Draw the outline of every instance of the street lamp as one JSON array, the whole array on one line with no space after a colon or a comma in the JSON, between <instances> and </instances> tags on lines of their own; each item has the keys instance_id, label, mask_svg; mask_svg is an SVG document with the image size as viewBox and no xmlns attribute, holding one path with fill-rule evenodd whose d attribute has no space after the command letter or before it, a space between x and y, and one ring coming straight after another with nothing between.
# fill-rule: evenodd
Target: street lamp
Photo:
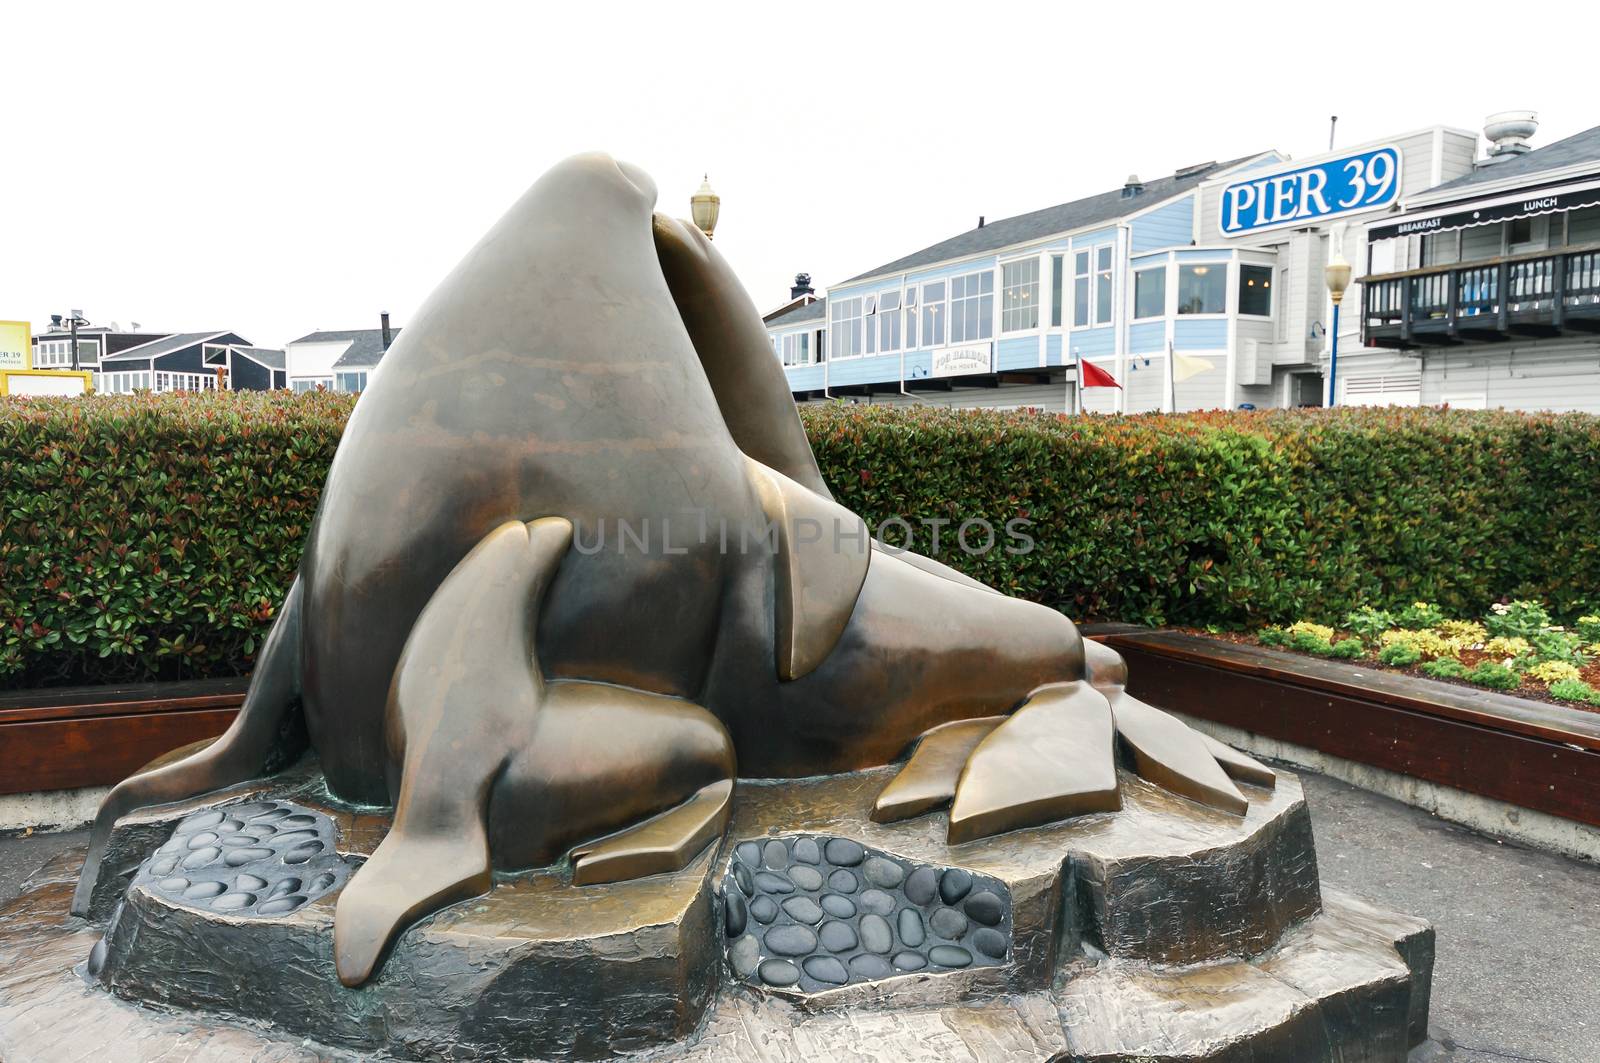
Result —
<instances>
[{"instance_id":1,"label":"street lamp","mask_svg":"<svg viewBox=\"0 0 1600 1063\"><path fill-rule=\"evenodd\" d=\"M1325 268L1325 281L1333 304L1329 382L1329 406L1337 405L1337 353L1339 330L1340 305L1351 280L1352 268L1341 252L1342 232L1334 242L1331 257Z\"/></svg>"},{"instance_id":2,"label":"street lamp","mask_svg":"<svg viewBox=\"0 0 1600 1063\"><path fill-rule=\"evenodd\" d=\"M80 325L87 325L88 321L82 316L81 310L73 309L67 319L70 330L71 360L71 369L76 372L80 370L79 354L78 349L77 331Z\"/></svg>"},{"instance_id":3,"label":"street lamp","mask_svg":"<svg viewBox=\"0 0 1600 1063\"><path fill-rule=\"evenodd\" d=\"M691 198L691 214L694 224L704 233L708 240L713 238L713 232L717 223L720 206L720 197L710 187L707 174L700 187Z\"/></svg>"}]
</instances>

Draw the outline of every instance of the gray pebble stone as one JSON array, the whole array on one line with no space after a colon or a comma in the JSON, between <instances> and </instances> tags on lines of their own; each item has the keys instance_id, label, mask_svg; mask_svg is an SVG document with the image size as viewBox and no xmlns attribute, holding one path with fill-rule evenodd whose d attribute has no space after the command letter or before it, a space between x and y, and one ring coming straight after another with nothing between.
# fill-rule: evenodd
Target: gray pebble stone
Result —
<instances>
[{"instance_id":1,"label":"gray pebble stone","mask_svg":"<svg viewBox=\"0 0 1600 1063\"><path fill-rule=\"evenodd\" d=\"M847 898L836 894L828 894L821 897L821 906L828 914L836 918L851 918L857 913L856 905Z\"/></svg>"},{"instance_id":2,"label":"gray pebble stone","mask_svg":"<svg viewBox=\"0 0 1600 1063\"><path fill-rule=\"evenodd\" d=\"M304 842L309 842L317 839L318 835L317 830L307 828L306 829L282 830L274 836L274 844L281 845L294 845ZM283 824L288 824L290 820L286 819Z\"/></svg>"},{"instance_id":3,"label":"gray pebble stone","mask_svg":"<svg viewBox=\"0 0 1600 1063\"><path fill-rule=\"evenodd\" d=\"M212 845L218 842L220 836L214 831L204 831L191 835L187 842L187 847L192 850Z\"/></svg>"},{"instance_id":4,"label":"gray pebble stone","mask_svg":"<svg viewBox=\"0 0 1600 1063\"><path fill-rule=\"evenodd\" d=\"M748 896L752 896L755 892L753 880L751 873L742 863L734 863L733 868L733 874L739 888Z\"/></svg>"},{"instance_id":5,"label":"gray pebble stone","mask_svg":"<svg viewBox=\"0 0 1600 1063\"><path fill-rule=\"evenodd\" d=\"M761 892L770 893L788 894L794 892L794 885L787 877L771 872L757 872L754 877L755 885Z\"/></svg>"},{"instance_id":6,"label":"gray pebble stone","mask_svg":"<svg viewBox=\"0 0 1600 1063\"><path fill-rule=\"evenodd\" d=\"M953 908L941 908L934 912L929 921L930 927L937 936L956 941L966 934L969 926L967 918Z\"/></svg>"},{"instance_id":7,"label":"gray pebble stone","mask_svg":"<svg viewBox=\"0 0 1600 1063\"><path fill-rule=\"evenodd\" d=\"M837 959L831 956L812 956L803 961L804 972L816 981L837 985L844 985L848 980L848 975L843 964Z\"/></svg>"},{"instance_id":8,"label":"gray pebble stone","mask_svg":"<svg viewBox=\"0 0 1600 1063\"><path fill-rule=\"evenodd\" d=\"M272 856L275 850L264 847L245 847L228 850L223 861L230 867L236 867Z\"/></svg>"},{"instance_id":9,"label":"gray pebble stone","mask_svg":"<svg viewBox=\"0 0 1600 1063\"><path fill-rule=\"evenodd\" d=\"M872 888L861 893L859 897L859 905L864 911L886 916L892 913L895 907L895 899L883 890Z\"/></svg>"},{"instance_id":10,"label":"gray pebble stone","mask_svg":"<svg viewBox=\"0 0 1600 1063\"><path fill-rule=\"evenodd\" d=\"M806 890L819 890L823 884L823 878L820 872L814 868L803 864L797 864L788 868L788 876L795 884Z\"/></svg>"},{"instance_id":11,"label":"gray pebble stone","mask_svg":"<svg viewBox=\"0 0 1600 1063\"><path fill-rule=\"evenodd\" d=\"M859 942L856 933L847 923L831 921L820 927L819 938L822 946L832 952L845 952L855 948Z\"/></svg>"},{"instance_id":12,"label":"gray pebble stone","mask_svg":"<svg viewBox=\"0 0 1600 1063\"><path fill-rule=\"evenodd\" d=\"M331 888L337 880L335 875L330 872L323 872L313 879L309 888L312 891L322 891ZM295 882L295 888L298 889L298 880L286 880Z\"/></svg>"},{"instance_id":13,"label":"gray pebble stone","mask_svg":"<svg viewBox=\"0 0 1600 1063\"><path fill-rule=\"evenodd\" d=\"M829 888L840 893L854 894L859 887L856 877L852 871L841 868L832 872L828 880Z\"/></svg>"},{"instance_id":14,"label":"gray pebble stone","mask_svg":"<svg viewBox=\"0 0 1600 1063\"><path fill-rule=\"evenodd\" d=\"M795 841L793 848L793 859L797 862L814 865L821 862L821 850L815 838L800 838Z\"/></svg>"},{"instance_id":15,"label":"gray pebble stone","mask_svg":"<svg viewBox=\"0 0 1600 1063\"><path fill-rule=\"evenodd\" d=\"M911 902L918 905L927 905L935 898L938 888L938 875L932 867L923 866L913 871L908 877L904 886L904 893Z\"/></svg>"},{"instance_id":16,"label":"gray pebble stone","mask_svg":"<svg viewBox=\"0 0 1600 1063\"><path fill-rule=\"evenodd\" d=\"M742 977L747 977L755 971L759 961L759 943L753 934L745 934L733 942L729 949L730 960L736 972Z\"/></svg>"},{"instance_id":17,"label":"gray pebble stone","mask_svg":"<svg viewBox=\"0 0 1600 1063\"><path fill-rule=\"evenodd\" d=\"M867 914L861 918L859 931L862 945L869 951L882 954L889 952L893 945L893 939L889 925L883 917L875 914Z\"/></svg>"},{"instance_id":18,"label":"gray pebble stone","mask_svg":"<svg viewBox=\"0 0 1600 1063\"><path fill-rule=\"evenodd\" d=\"M175 893L180 893L188 888L189 884L189 879L179 876L162 879L159 883L160 888L168 892Z\"/></svg>"},{"instance_id":19,"label":"gray pebble stone","mask_svg":"<svg viewBox=\"0 0 1600 1063\"><path fill-rule=\"evenodd\" d=\"M971 895L967 900L964 907L967 916L976 922L990 927L997 926L1003 918L1003 906L1000 898L992 892L985 890Z\"/></svg>"},{"instance_id":20,"label":"gray pebble stone","mask_svg":"<svg viewBox=\"0 0 1600 1063\"><path fill-rule=\"evenodd\" d=\"M258 891L266 888L269 884L267 880L252 874L245 873L237 876L235 880L235 886L239 889L247 891Z\"/></svg>"},{"instance_id":21,"label":"gray pebble stone","mask_svg":"<svg viewBox=\"0 0 1600 1063\"><path fill-rule=\"evenodd\" d=\"M217 897L210 906L216 911L237 911L249 907L255 903L257 899L254 894L243 892L230 892Z\"/></svg>"},{"instance_id":22,"label":"gray pebble stone","mask_svg":"<svg viewBox=\"0 0 1600 1063\"><path fill-rule=\"evenodd\" d=\"M223 812L216 810L211 810L188 817L176 827L176 833L187 834L214 826L222 821L226 817Z\"/></svg>"},{"instance_id":23,"label":"gray pebble stone","mask_svg":"<svg viewBox=\"0 0 1600 1063\"><path fill-rule=\"evenodd\" d=\"M866 860L863 869L864 877L874 885L886 888L897 888L905 878L905 872L899 864L885 858L874 856Z\"/></svg>"},{"instance_id":24,"label":"gray pebble stone","mask_svg":"<svg viewBox=\"0 0 1600 1063\"><path fill-rule=\"evenodd\" d=\"M865 850L862 845L852 840L843 838L833 838L828 840L825 846L825 854L828 861L834 865L843 866L854 866L861 863L865 856Z\"/></svg>"},{"instance_id":25,"label":"gray pebble stone","mask_svg":"<svg viewBox=\"0 0 1600 1063\"><path fill-rule=\"evenodd\" d=\"M249 818L252 824L271 823L282 820L290 815L290 810L286 808L276 807Z\"/></svg>"},{"instance_id":26,"label":"gray pebble stone","mask_svg":"<svg viewBox=\"0 0 1600 1063\"><path fill-rule=\"evenodd\" d=\"M849 963L850 969L864 980L873 980L886 978L892 975L893 969L888 961L880 956L869 954L860 954L850 959Z\"/></svg>"},{"instance_id":27,"label":"gray pebble stone","mask_svg":"<svg viewBox=\"0 0 1600 1063\"><path fill-rule=\"evenodd\" d=\"M924 968L927 964L927 959L920 953L908 950L900 952L893 957L893 965L900 970L909 971L915 971Z\"/></svg>"},{"instance_id":28,"label":"gray pebble stone","mask_svg":"<svg viewBox=\"0 0 1600 1063\"><path fill-rule=\"evenodd\" d=\"M220 855L221 850L213 845L190 852L182 861L182 868L187 869L195 869L211 863Z\"/></svg>"},{"instance_id":29,"label":"gray pebble stone","mask_svg":"<svg viewBox=\"0 0 1600 1063\"><path fill-rule=\"evenodd\" d=\"M262 915L272 915L285 914L294 910L307 902L308 898L302 895L285 896L266 901L257 907L257 912Z\"/></svg>"},{"instance_id":30,"label":"gray pebble stone","mask_svg":"<svg viewBox=\"0 0 1600 1063\"><path fill-rule=\"evenodd\" d=\"M171 875L177 867L178 857L175 853L157 859L151 865L150 870L151 876L162 877Z\"/></svg>"},{"instance_id":31,"label":"gray pebble stone","mask_svg":"<svg viewBox=\"0 0 1600 1063\"><path fill-rule=\"evenodd\" d=\"M211 881L193 883L182 892L184 897L190 899L204 899L218 896L226 892L228 888L221 882Z\"/></svg>"},{"instance_id":32,"label":"gray pebble stone","mask_svg":"<svg viewBox=\"0 0 1600 1063\"><path fill-rule=\"evenodd\" d=\"M972 956L966 949L951 945L939 945L930 949L928 955L931 962L940 966L960 968L968 966L972 961Z\"/></svg>"},{"instance_id":33,"label":"gray pebble stone","mask_svg":"<svg viewBox=\"0 0 1600 1063\"><path fill-rule=\"evenodd\" d=\"M759 922L764 924L772 922L778 914L778 905L772 898L764 895L755 898L750 902L749 909L750 915Z\"/></svg>"},{"instance_id":34,"label":"gray pebble stone","mask_svg":"<svg viewBox=\"0 0 1600 1063\"><path fill-rule=\"evenodd\" d=\"M748 920L748 910L746 902L742 894L736 890L729 890L725 898L725 924L727 937L731 939L736 938L743 934L746 928Z\"/></svg>"},{"instance_id":35,"label":"gray pebble stone","mask_svg":"<svg viewBox=\"0 0 1600 1063\"><path fill-rule=\"evenodd\" d=\"M1000 931L987 927L981 927L973 933L969 943L980 953L994 959L1003 959L1005 955L1007 946L1006 938Z\"/></svg>"},{"instance_id":36,"label":"gray pebble stone","mask_svg":"<svg viewBox=\"0 0 1600 1063\"><path fill-rule=\"evenodd\" d=\"M961 900L969 892L972 882L971 874L963 869L953 868L945 871L940 880L940 895L946 904L954 904Z\"/></svg>"},{"instance_id":37,"label":"gray pebble stone","mask_svg":"<svg viewBox=\"0 0 1600 1063\"><path fill-rule=\"evenodd\" d=\"M283 861L288 864L299 864L304 863L322 851L324 847L323 843L317 839L296 845L283 855ZM230 864L234 855L254 851L247 849L235 850L230 854Z\"/></svg>"},{"instance_id":38,"label":"gray pebble stone","mask_svg":"<svg viewBox=\"0 0 1600 1063\"><path fill-rule=\"evenodd\" d=\"M763 982L771 986L782 988L792 986L799 981L799 970L791 963L785 960L775 959L770 959L761 963L759 967L759 976Z\"/></svg>"},{"instance_id":39,"label":"gray pebble stone","mask_svg":"<svg viewBox=\"0 0 1600 1063\"><path fill-rule=\"evenodd\" d=\"M783 901L781 906L786 913L797 922L810 925L815 925L821 921L824 914L822 909L810 898L802 896L796 896Z\"/></svg>"},{"instance_id":40,"label":"gray pebble stone","mask_svg":"<svg viewBox=\"0 0 1600 1063\"><path fill-rule=\"evenodd\" d=\"M897 928L900 939L903 944L914 948L919 947L924 943L926 935L923 923L919 912L912 908L904 908L899 914L897 921Z\"/></svg>"},{"instance_id":41,"label":"gray pebble stone","mask_svg":"<svg viewBox=\"0 0 1600 1063\"><path fill-rule=\"evenodd\" d=\"M787 846L782 841L774 839L765 843L762 852L762 861L766 867L775 870L782 870L788 866L789 858Z\"/></svg>"},{"instance_id":42,"label":"gray pebble stone","mask_svg":"<svg viewBox=\"0 0 1600 1063\"><path fill-rule=\"evenodd\" d=\"M221 838L220 845L226 848L236 848L246 846L253 846L259 844L259 839L256 834L234 833Z\"/></svg>"},{"instance_id":43,"label":"gray pebble stone","mask_svg":"<svg viewBox=\"0 0 1600 1063\"><path fill-rule=\"evenodd\" d=\"M310 814L304 813L295 813L284 817L282 821L285 825L306 826L314 826L317 821L316 817Z\"/></svg>"},{"instance_id":44,"label":"gray pebble stone","mask_svg":"<svg viewBox=\"0 0 1600 1063\"><path fill-rule=\"evenodd\" d=\"M740 861L753 868L760 866L762 850L759 843L752 841L740 842L736 847L735 852Z\"/></svg>"},{"instance_id":45,"label":"gray pebble stone","mask_svg":"<svg viewBox=\"0 0 1600 1063\"><path fill-rule=\"evenodd\" d=\"M802 956L810 953L816 949L818 942L817 935L808 927L790 924L774 926L764 934L764 944L770 952L787 956Z\"/></svg>"},{"instance_id":46,"label":"gray pebble stone","mask_svg":"<svg viewBox=\"0 0 1600 1063\"><path fill-rule=\"evenodd\" d=\"M291 877L280 880L272 887L266 896L270 899L294 893L300 889L301 883L299 879ZM312 889L326 888L317 886L314 882Z\"/></svg>"}]
</instances>

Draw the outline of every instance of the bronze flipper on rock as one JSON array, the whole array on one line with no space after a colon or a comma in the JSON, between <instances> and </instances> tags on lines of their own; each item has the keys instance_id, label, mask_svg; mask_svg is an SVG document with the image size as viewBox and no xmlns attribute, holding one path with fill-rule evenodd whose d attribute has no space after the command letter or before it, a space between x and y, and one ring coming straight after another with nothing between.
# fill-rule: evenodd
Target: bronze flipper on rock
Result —
<instances>
[{"instance_id":1,"label":"bronze flipper on rock","mask_svg":"<svg viewBox=\"0 0 1600 1063\"><path fill-rule=\"evenodd\" d=\"M963 769L976 746L1007 717L996 716L946 723L930 730L921 737L907 762L880 794L875 803L872 815L874 821L884 823L915 817L946 806L953 798Z\"/></svg>"}]
</instances>

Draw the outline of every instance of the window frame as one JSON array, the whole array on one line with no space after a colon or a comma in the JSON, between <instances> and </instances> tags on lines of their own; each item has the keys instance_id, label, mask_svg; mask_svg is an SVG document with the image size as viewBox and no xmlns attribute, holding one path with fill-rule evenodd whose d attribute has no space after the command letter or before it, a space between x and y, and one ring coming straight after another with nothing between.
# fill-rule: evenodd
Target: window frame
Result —
<instances>
[{"instance_id":1,"label":"window frame","mask_svg":"<svg viewBox=\"0 0 1600 1063\"><path fill-rule=\"evenodd\" d=\"M948 312L950 285L948 276L926 280L920 283L919 301L923 314L919 337L925 349L943 348L948 345ZM940 294L930 301L928 291L929 287L937 287ZM937 332L936 342L931 337L931 332Z\"/></svg>"},{"instance_id":2,"label":"window frame","mask_svg":"<svg viewBox=\"0 0 1600 1063\"><path fill-rule=\"evenodd\" d=\"M1040 329L1043 316L1040 311L1040 299L1043 288L1043 255L1037 253L999 262L1000 334L1036 332ZM1032 278L1016 283L1009 283L1006 279L1009 270L1031 266ZM1008 293L1013 289L1025 289L1031 285L1031 296L1023 296L1023 302L1027 305L1007 306ZM1032 324L1007 325L1007 317L1014 311L1020 311L1025 315L1031 311Z\"/></svg>"},{"instance_id":3,"label":"window frame","mask_svg":"<svg viewBox=\"0 0 1600 1063\"><path fill-rule=\"evenodd\" d=\"M1102 327L1115 324L1116 255L1114 242L1094 246L1094 327ZM1103 267L1100 263L1102 256L1108 261ZM1105 316L1100 318L1103 307ZM1102 282L1106 290L1102 293Z\"/></svg>"},{"instance_id":4,"label":"window frame","mask_svg":"<svg viewBox=\"0 0 1600 1063\"><path fill-rule=\"evenodd\" d=\"M990 267L950 276L945 278L949 285L949 308L946 329L947 345L953 346L995 341L995 270ZM955 290L957 280L963 282L963 293L959 298L962 304L962 337L957 339L955 335L956 307L957 296ZM968 337L967 332L967 307L974 304L977 309L977 335ZM978 285L977 294L969 294L965 291L966 283L975 278ZM986 278L989 285L987 292L982 289ZM983 306L987 299L987 313Z\"/></svg>"},{"instance_id":5,"label":"window frame","mask_svg":"<svg viewBox=\"0 0 1600 1063\"><path fill-rule=\"evenodd\" d=\"M829 323L831 360L848 360L865 356L862 333L865 320L863 312L865 303L862 295L829 301ZM841 344L837 332L842 327L848 334L849 344ZM841 353L842 348L848 348L848 353Z\"/></svg>"},{"instance_id":6,"label":"window frame","mask_svg":"<svg viewBox=\"0 0 1600 1063\"><path fill-rule=\"evenodd\" d=\"M1220 259L1215 261L1208 260L1187 262L1181 260L1176 262L1178 277L1175 293L1174 317L1190 318L1219 317L1228 317L1230 280L1232 272L1230 259ZM1223 273L1221 292L1222 305L1221 310L1185 311L1182 294L1183 288L1183 271L1197 268L1221 269Z\"/></svg>"},{"instance_id":7,"label":"window frame","mask_svg":"<svg viewBox=\"0 0 1600 1063\"><path fill-rule=\"evenodd\" d=\"M1254 262L1247 262L1240 260L1234 272L1234 304L1237 316L1263 321L1272 320L1275 316L1277 300L1272 287L1276 281L1276 270L1274 265ZM1268 307L1267 313L1263 314L1247 312L1244 307L1245 272L1248 268L1265 272Z\"/></svg>"},{"instance_id":8,"label":"window frame","mask_svg":"<svg viewBox=\"0 0 1600 1063\"><path fill-rule=\"evenodd\" d=\"M1131 271L1133 279L1131 287L1132 302L1130 321L1138 322L1162 319L1168 316L1168 297L1170 289L1168 273L1171 265L1170 260L1164 259L1158 263L1133 267ZM1141 314L1139 310L1140 302L1139 277L1150 273L1159 273L1161 277L1161 294L1159 310L1152 314Z\"/></svg>"}]
</instances>

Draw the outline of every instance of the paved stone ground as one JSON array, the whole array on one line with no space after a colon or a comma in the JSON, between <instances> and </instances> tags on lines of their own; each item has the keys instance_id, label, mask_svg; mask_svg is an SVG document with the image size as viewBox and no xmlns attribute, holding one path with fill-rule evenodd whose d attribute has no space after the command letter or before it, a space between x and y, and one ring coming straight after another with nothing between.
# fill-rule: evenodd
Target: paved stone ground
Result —
<instances>
[{"instance_id":1,"label":"paved stone ground","mask_svg":"<svg viewBox=\"0 0 1600 1063\"><path fill-rule=\"evenodd\" d=\"M1600 1059L1600 866L1508 845L1447 823L1421 811L1322 776L1301 773L1312 809L1323 881L1383 906L1427 918L1438 933L1431 1025L1432 1041L1412 1053L1412 1063L1597 1063ZM12 896L28 873L57 852L87 840L83 832L0 838L0 900Z\"/></svg>"}]
</instances>

